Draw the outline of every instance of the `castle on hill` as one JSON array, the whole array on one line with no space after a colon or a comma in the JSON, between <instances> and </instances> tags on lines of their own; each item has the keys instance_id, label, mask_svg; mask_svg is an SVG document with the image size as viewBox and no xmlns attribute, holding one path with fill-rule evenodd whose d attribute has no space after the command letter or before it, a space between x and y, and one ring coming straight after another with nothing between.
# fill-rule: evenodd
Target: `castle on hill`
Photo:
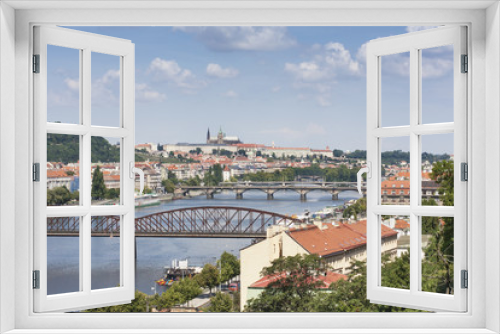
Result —
<instances>
[{"instance_id":1,"label":"castle on hill","mask_svg":"<svg viewBox=\"0 0 500 334\"><path fill-rule=\"evenodd\" d=\"M207 139L206 144L220 144L218 145L224 144L229 145L242 143L239 138L240 137L234 136L228 136L223 132L221 128L220 129L216 137L211 137L210 135L210 131L208 128L207 135Z\"/></svg>"}]
</instances>

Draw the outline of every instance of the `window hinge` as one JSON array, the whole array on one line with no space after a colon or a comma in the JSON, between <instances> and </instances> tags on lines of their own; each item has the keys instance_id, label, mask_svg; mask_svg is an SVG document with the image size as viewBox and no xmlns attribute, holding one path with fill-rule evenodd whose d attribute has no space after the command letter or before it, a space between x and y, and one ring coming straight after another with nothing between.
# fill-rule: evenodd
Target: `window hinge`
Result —
<instances>
[{"instance_id":1,"label":"window hinge","mask_svg":"<svg viewBox=\"0 0 500 334\"><path fill-rule=\"evenodd\" d=\"M468 271L466 270L462 270L461 273L461 288L463 289L467 289L468 287Z\"/></svg>"},{"instance_id":2,"label":"window hinge","mask_svg":"<svg viewBox=\"0 0 500 334\"><path fill-rule=\"evenodd\" d=\"M468 55L462 54L461 57L461 73L468 73Z\"/></svg>"},{"instance_id":3,"label":"window hinge","mask_svg":"<svg viewBox=\"0 0 500 334\"><path fill-rule=\"evenodd\" d=\"M38 182L40 181L40 164L38 163L34 163L33 166L33 181Z\"/></svg>"},{"instance_id":4,"label":"window hinge","mask_svg":"<svg viewBox=\"0 0 500 334\"><path fill-rule=\"evenodd\" d=\"M40 73L40 55L36 54L34 54L33 57L33 73Z\"/></svg>"},{"instance_id":5,"label":"window hinge","mask_svg":"<svg viewBox=\"0 0 500 334\"><path fill-rule=\"evenodd\" d=\"M32 284L33 289L40 289L40 271L38 270L34 270L33 273L33 286Z\"/></svg>"},{"instance_id":6,"label":"window hinge","mask_svg":"<svg viewBox=\"0 0 500 334\"><path fill-rule=\"evenodd\" d=\"M461 181L468 181L468 164L466 163L461 163Z\"/></svg>"}]
</instances>

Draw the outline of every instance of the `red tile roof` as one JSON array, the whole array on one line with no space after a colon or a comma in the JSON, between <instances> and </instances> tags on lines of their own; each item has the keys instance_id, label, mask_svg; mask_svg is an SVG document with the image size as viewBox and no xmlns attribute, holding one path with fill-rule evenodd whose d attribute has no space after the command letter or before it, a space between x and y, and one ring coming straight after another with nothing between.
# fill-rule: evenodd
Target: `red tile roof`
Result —
<instances>
[{"instance_id":1,"label":"red tile roof","mask_svg":"<svg viewBox=\"0 0 500 334\"><path fill-rule=\"evenodd\" d=\"M315 282L319 281L323 282L324 285L317 287L321 289L326 289L333 283L340 280L347 280L348 277L345 275L332 272L327 270L326 275L320 275L314 278ZM252 288L266 288L270 284L276 281L281 278L285 278L285 273L280 274L268 275L251 284L249 287Z\"/></svg>"},{"instance_id":2,"label":"red tile roof","mask_svg":"<svg viewBox=\"0 0 500 334\"><path fill-rule=\"evenodd\" d=\"M104 175L103 177L104 181L120 181L120 175Z\"/></svg>"},{"instance_id":3,"label":"red tile roof","mask_svg":"<svg viewBox=\"0 0 500 334\"><path fill-rule=\"evenodd\" d=\"M323 229L319 229L316 225L309 225L304 228L299 228L291 229L286 233L310 253L325 256L331 255L339 252L357 248L366 245L366 220L362 220L351 224L340 224L336 226L328 224L323 224ZM382 224L382 238L398 235L397 232Z\"/></svg>"},{"instance_id":4,"label":"red tile roof","mask_svg":"<svg viewBox=\"0 0 500 334\"><path fill-rule=\"evenodd\" d=\"M58 169L56 170L47 170L47 177L50 178L67 177L69 177L68 176L64 170Z\"/></svg>"},{"instance_id":5,"label":"red tile roof","mask_svg":"<svg viewBox=\"0 0 500 334\"><path fill-rule=\"evenodd\" d=\"M398 229L402 230L405 229L409 229L410 227L410 223L404 220L400 219L398 219L395 224L394 229Z\"/></svg>"}]
</instances>

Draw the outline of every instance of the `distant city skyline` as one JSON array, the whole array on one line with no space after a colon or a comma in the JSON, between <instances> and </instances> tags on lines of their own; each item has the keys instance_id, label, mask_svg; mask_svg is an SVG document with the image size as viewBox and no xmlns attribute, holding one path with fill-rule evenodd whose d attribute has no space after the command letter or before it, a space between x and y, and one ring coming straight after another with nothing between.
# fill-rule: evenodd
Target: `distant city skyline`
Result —
<instances>
[{"instance_id":1,"label":"distant city skyline","mask_svg":"<svg viewBox=\"0 0 500 334\"><path fill-rule=\"evenodd\" d=\"M420 27L68 27L74 29L131 40L136 46L136 143L205 143L207 128L215 135L220 127L230 136L238 136L242 142L289 147L327 148L347 150L366 149L366 86L365 43L372 39L400 34L421 29ZM93 56L92 79L92 117L102 125L117 124L116 110L119 100L117 96L118 62L110 56ZM56 120L66 121L69 106L74 106L78 98L78 64L63 52L52 52L48 66L55 74L49 78L49 115ZM428 77L433 80L427 86L428 109L434 114L432 122L445 121L453 102L438 96L443 96L442 85L453 80L450 63L441 59L442 53L429 54ZM407 60L403 57L395 57L384 66L388 91L397 89L406 76ZM398 109L407 99L407 94L394 93L385 106L392 121L404 125L405 118ZM446 139L432 141L428 151L434 153L452 153L452 141ZM392 141L390 149L409 150L406 141Z\"/></svg>"}]
</instances>

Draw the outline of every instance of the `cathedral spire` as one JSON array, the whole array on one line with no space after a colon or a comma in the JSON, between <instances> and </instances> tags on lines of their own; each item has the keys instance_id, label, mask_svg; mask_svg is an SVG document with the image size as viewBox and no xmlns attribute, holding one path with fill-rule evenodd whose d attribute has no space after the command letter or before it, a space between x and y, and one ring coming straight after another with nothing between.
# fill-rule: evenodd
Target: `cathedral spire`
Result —
<instances>
[{"instance_id":1,"label":"cathedral spire","mask_svg":"<svg viewBox=\"0 0 500 334\"><path fill-rule=\"evenodd\" d=\"M207 145L209 143L210 139L210 131L208 127L207 136Z\"/></svg>"}]
</instances>

